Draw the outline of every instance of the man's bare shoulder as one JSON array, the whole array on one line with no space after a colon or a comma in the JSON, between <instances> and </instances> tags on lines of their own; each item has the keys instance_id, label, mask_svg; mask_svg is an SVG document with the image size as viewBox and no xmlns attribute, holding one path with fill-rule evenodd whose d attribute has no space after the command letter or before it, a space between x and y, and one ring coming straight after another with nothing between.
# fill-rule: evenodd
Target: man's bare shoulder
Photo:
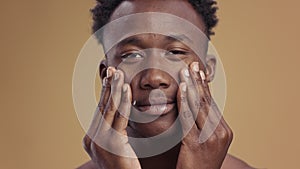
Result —
<instances>
[{"instance_id":1,"label":"man's bare shoulder","mask_svg":"<svg viewBox=\"0 0 300 169\"><path fill-rule=\"evenodd\" d=\"M250 166L245 162L229 154L228 154L225 159L224 161L221 169L254 169L254 168ZM76 169L97 169L94 163L92 162L94 161L89 161L87 162L81 166Z\"/></svg>"},{"instance_id":2,"label":"man's bare shoulder","mask_svg":"<svg viewBox=\"0 0 300 169\"><path fill-rule=\"evenodd\" d=\"M229 154L227 154L227 156L225 158L222 166L221 169L256 169L250 166L245 162L240 159Z\"/></svg>"}]
</instances>

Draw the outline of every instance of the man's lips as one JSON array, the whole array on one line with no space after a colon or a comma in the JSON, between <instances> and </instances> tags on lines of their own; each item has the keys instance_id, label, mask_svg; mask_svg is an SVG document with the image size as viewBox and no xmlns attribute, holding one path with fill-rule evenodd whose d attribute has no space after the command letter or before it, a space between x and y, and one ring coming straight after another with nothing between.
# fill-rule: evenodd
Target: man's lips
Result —
<instances>
[{"instance_id":1,"label":"man's lips","mask_svg":"<svg viewBox=\"0 0 300 169\"><path fill-rule=\"evenodd\" d=\"M175 103L170 102L172 103L168 103L160 104L156 103L151 105L136 105L136 108L141 112L138 112L145 115L160 116L166 114L171 111L171 110L175 108Z\"/></svg>"}]
</instances>

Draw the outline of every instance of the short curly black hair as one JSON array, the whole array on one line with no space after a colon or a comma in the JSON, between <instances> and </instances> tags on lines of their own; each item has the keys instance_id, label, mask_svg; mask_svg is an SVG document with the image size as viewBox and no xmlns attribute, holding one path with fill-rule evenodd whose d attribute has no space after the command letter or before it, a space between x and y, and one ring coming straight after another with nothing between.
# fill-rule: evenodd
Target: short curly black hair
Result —
<instances>
[{"instance_id":1,"label":"short curly black hair","mask_svg":"<svg viewBox=\"0 0 300 169\"><path fill-rule=\"evenodd\" d=\"M217 24L218 23L218 19L216 15L216 10L217 12L218 8L216 5L218 3L214 0L188 0L188 1L193 7L202 17L206 27L206 32L205 32L210 40L210 36L215 34L212 30ZM109 22L110 17L114 11L119 5L122 2L126 0L96 0L97 2L96 6L92 9L91 8L91 12L93 16L93 21L94 21L92 29L94 34L97 31L102 27Z\"/></svg>"}]
</instances>

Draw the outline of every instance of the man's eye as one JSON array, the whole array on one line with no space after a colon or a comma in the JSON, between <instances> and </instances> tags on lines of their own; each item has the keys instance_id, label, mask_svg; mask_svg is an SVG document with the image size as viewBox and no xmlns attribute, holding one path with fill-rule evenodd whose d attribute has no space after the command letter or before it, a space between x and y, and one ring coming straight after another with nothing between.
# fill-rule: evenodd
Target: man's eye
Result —
<instances>
[{"instance_id":1,"label":"man's eye","mask_svg":"<svg viewBox=\"0 0 300 169\"><path fill-rule=\"evenodd\" d=\"M181 61L183 60L188 56L189 52L185 50L181 49L174 49L167 51L165 55L165 57L171 60L176 61Z\"/></svg>"},{"instance_id":2,"label":"man's eye","mask_svg":"<svg viewBox=\"0 0 300 169\"><path fill-rule=\"evenodd\" d=\"M187 52L182 50L171 50L167 52L166 55L183 55L187 54Z\"/></svg>"},{"instance_id":3,"label":"man's eye","mask_svg":"<svg viewBox=\"0 0 300 169\"><path fill-rule=\"evenodd\" d=\"M133 58L142 58L143 56L139 53L124 53L126 54L122 54L121 57L122 59Z\"/></svg>"}]
</instances>

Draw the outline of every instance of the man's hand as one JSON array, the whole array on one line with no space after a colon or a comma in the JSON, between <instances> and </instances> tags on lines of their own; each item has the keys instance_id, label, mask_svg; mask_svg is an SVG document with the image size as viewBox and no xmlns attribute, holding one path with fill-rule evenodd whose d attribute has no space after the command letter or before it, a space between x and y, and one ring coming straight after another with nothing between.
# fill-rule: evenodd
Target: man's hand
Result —
<instances>
[{"instance_id":1,"label":"man's hand","mask_svg":"<svg viewBox=\"0 0 300 169\"><path fill-rule=\"evenodd\" d=\"M86 135L83 140L85 149L99 169L141 169L140 164L132 148L128 142L128 139L126 129L128 122L128 118L130 113L131 103L132 99L130 86L128 84L124 84L124 75L122 71L110 67L107 71L107 77L104 78L100 101L97 111L96 111L90 127ZM128 158L130 157L136 157L134 158Z\"/></svg>"},{"instance_id":2,"label":"man's hand","mask_svg":"<svg viewBox=\"0 0 300 169\"><path fill-rule=\"evenodd\" d=\"M205 75L203 71L199 70L199 62L195 62L191 64L189 69L185 69L180 72L180 78L182 82L179 87L177 98L179 110L179 116L183 132L188 134L183 138L177 164L177 169L220 169L233 137L232 131L226 123L216 105L211 97L207 83L205 80Z\"/></svg>"}]
</instances>

